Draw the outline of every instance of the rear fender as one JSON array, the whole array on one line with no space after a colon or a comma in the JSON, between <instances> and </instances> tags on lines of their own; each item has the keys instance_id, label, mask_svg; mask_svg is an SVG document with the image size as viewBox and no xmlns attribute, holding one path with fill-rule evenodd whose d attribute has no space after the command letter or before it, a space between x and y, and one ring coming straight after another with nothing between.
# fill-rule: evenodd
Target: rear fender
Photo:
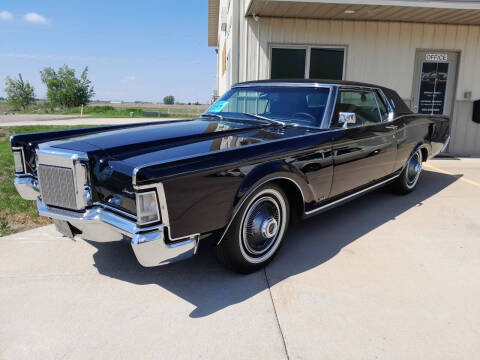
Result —
<instances>
[{"instance_id":1,"label":"rear fender","mask_svg":"<svg viewBox=\"0 0 480 360\"><path fill-rule=\"evenodd\" d=\"M419 142L414 148L407 160L408 161L413 154L419 150L423 151L422 152L422 161L425 162L428 158L431 152L431 147L429 143L425 142ZM406 165L407 164L404 164L404 168Z\"/></svg>"}]
</instances>

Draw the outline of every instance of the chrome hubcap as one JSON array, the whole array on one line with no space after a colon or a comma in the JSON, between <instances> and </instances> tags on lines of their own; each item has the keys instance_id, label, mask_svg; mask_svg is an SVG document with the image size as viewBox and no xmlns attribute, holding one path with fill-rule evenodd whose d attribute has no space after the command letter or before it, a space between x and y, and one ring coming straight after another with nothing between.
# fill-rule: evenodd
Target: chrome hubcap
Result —
<instances>
[{"instance_id":1,"label":"chrome hubcap","mask_svg":"<svg viewBox=\"0 0 480 360\"><path fill-rule=\"evenodd\" d=\"M418 179L422 169L421 158L420 152L418 150L409 160L406 173L408 186L410 186L410 187L415 185Z\"/></svg>"},{"instance_id":2,"label":"chrome hubcap","mask_svg":"<svg viewBox=\"0 0 480 360\"><path fill-rule=\"evenodd\" d=\"M279 225L282 220L279 204L271 196L266 196L260 198L253 203L247 213L244 220L242 230L242 240L245 250L251 255L256 256L260 256L268 251L276 241L279 231Z\"/></svg>"},{"instance_id":3,"label":"chrome hubcap","mask_svg":"<svg viewBox=\"0 0 480 360\"><path fill-rule=\"evenodd\" d=\"M270 218L265 220L262 224L261 229L262 234L264 238L268 239L276 235L278 228L278 224L275 218Z\"/></svg>"}]
</instances>

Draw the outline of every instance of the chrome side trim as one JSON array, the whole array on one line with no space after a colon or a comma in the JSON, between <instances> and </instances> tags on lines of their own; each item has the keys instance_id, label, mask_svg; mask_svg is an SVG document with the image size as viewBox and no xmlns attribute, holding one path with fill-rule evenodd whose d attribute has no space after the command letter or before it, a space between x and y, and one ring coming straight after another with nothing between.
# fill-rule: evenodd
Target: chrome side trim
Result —
<instances>
[{"instance_id":1,"label":"chrome side trim","mask_svg":"<svg viewBox=\"0 0 480 360\"><path fill-rule=\"evenodd\" d=\"M99 202L96 202L92 204L95 206L99 206L104 208L108 210L130 218L136 222L137 217L135 215L123 210L119 209L107 204Z\"/></svg>"},{"instance_id":2,"label":"chrome side trim","mask_svg":"<svg viewBox=\"0 0 480 360\"><path fill-rule=\"evenodd\" d=\"M382 89L377 89L377 90L382 97L388 109L389 113L389 117L390 119L390 114L392 115L391 117L392 119L387 122L389 122L394 120L395 118L395 113L394 109Z\"/></svg>"},{"instance_id":3,"label":"chrome side trim","mask_svg":"<svg viewBox=\"0 0 480 360\"><path fill-rule=\"evenodd\" d=\"M333 87L338 85L336 84L330 84L318 82L252 82L250 83L239 83L232 86L232 88L256 87L304 87L302 88L308 87L312 87L317 88L321 87L328 88Z\"/></svg>"},{"instance_id":4,"label":"chrome side trim","mask_svg":"<svg viewBox=\"0 0 480 360\"><path fill-rule=\"evenodd\" d=\"M448 145L450 141L451 137L450 134L447 138L440 151L440 153L444 152Z\"/></svg>"},{"instance_id":5,"label":"chrome side trim","mask_svg":"<svg viewBox=\"0 0 480 360\"><path fill-rule=\"evenodd\" d=\"M170 224L168 210L166 197L164 188L163 183L158 183L157 186L157 190L158 200L160 204L160 214L163 222L168 226L169 230L171 230L170 228Z\"/></svg>"},{"instance_id":6,"label":"chrome side trim","mask_svg":"<svg viewBox=\"0 0 480 360\"><path fill-rule=\"evenodd\" d=\"M326 210L331 207L333 207L337 204L345 201L353 197L360 195L364 193L375 189L399 177L401 175L399 174L388 179L376 184L364 189L349 195L332 202L324 205L312 210L305 212L305 215L309 215L313 214L322 210Z\"/></svg>"},{"instance_id":7,"label":"chrome side trim","mask_svg":"<svg viewBox=\"0 0 480 360\"><path fill-rule=\"evenodd\" d=\"M239 211L243 205L248 199L250 195L254 192L260 187L266 183L279 179L283 179L291 181L292 183L296 185L302 195L303 205L305 202L305 198L303 192L301 188L298 184L297 182L290 178L278 176L279 177L276 177L270 178L262 182L249 191L248 193L244 195L243 199L238 203L236 208L231 218L224 231L220 237L216 245L219 245L223 239L229 228Z\"/></svg>"}]
</instances>

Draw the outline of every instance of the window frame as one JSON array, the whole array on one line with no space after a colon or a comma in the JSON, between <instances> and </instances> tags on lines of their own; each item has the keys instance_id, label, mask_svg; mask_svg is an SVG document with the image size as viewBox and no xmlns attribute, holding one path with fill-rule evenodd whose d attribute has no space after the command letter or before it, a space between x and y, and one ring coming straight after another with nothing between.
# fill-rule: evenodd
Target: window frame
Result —
<instances>
[{"instance_id":1,"label":"window frame","mask_svg":"<svg viewBox=\"0 0 480 360\"><path fill-rule=\"evenodd\" d=\"M273 48L284 49L299 49L306 50L304 73L304 79L310 79L310 71L311 49L342 49L344 52L343 63L342 76L341 80L345 80L346 76L347 64L347 59L348 45L327 45L323 44L319 45L311 44L295 44L269 43L268 78L271 79L271 73L273 54Z\"/></svg>"}]
</instances>

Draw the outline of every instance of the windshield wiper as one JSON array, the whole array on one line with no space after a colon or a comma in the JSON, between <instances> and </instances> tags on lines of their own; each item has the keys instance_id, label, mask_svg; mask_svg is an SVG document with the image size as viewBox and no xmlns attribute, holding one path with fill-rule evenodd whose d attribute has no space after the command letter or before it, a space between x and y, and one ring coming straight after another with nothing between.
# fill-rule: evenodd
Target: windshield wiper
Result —
<instances>
[{"instance_id":1,"label":"windshield wiper","mask_svg":"<svg viewBox=\"0 0 480 360\"><path fill-rule=\"evenodd\" d=\"M258 119L267 121L271 123L283 126L286 126L286 123L281 121L275 120L270 118L255 114L249 113L242 113L240 114L245 115L253 117Z\"/></svg>"},{"instance_id":2,"label":"windshield wiper","mask_svg":"<svg viewBox=\"0 0 480 360\"><path fill-rule=\"evenodd\" d=\"M202 117L216 117L220 119L221 120L225 119L224 118L223 116L218 114L212 113L205 113L200 116Z\"/></svg>"},{"instance_id":3,"label":"windshield wiper","mask_svg":"<svg viewBox=\"0 0 480 360\"><path fill-rule=\"evenodd\" d=\"M284 122L268 118L263 116L250 113L241 113L239 114L244 115L252 117L260 120L267 121L271 124L281 125L282 126L286 126L286 123ZM214 113L205 113L200 116L202 117L216 117L220 119L220 120L224 120L224 118L222 115ZM238 118L228 117L227 117L227 119L231 120L244 121L242 122L246 121Z\"/></svg>"}]
</instances>

